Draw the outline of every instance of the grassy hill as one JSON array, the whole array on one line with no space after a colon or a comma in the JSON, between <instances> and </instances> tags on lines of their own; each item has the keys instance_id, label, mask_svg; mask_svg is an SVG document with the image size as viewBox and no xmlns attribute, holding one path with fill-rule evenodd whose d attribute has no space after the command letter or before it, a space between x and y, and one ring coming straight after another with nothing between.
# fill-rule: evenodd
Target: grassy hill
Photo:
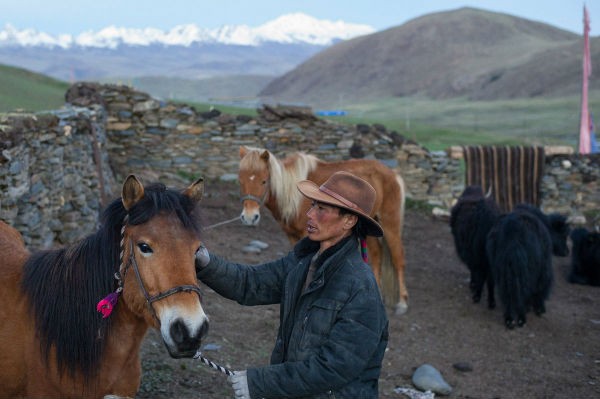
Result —
<instances>
[{"instance_id":1,"label":"grassy hill","mask_svg":"<svg viewBox=\"0 0 600 399\"><path fill-rule=\"evenodd\" d=\"M3 65L0 65L0 112L7 112L22 109L28 111L33 111L50 110L58 108L64 104L64 95L69 86L69 83L64 82L22 69Z\"/></svg>"}]
</instances>

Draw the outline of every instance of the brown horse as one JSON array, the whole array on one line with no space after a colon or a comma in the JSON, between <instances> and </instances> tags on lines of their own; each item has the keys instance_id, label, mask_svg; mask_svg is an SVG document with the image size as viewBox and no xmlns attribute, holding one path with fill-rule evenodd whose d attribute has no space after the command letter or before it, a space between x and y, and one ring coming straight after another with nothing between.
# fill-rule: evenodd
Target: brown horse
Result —
<instances>
[{"instance_id":1,"label":"brown horse","mask_svg":"<svg viewBox=\"0 0 600 399\"><path fill-rule=\"evenodd\" d=\"M348 171L368 181L376 190L377 199L371 216L378 220L384 231L384 239L387 245L394 268L400 296L394 300L396 314L403 314L408 308L408 294L404 279L405 258L402 237L405 196L403 179L382 163L376 160L355 159L337 162L325 162L313 156L299 152L280 160L267 150L249 147L240 147L240 158L239 177L243 208L240 218L245 225L255 226L260 222L260 206L264 204L283 228L292 244L306 235L306 213L309 208L309 201L300 194L296 187L298 181L308 179L320 185L333 173L342 170ZM368 254L374 274L381 288L381 271L383 243L377 238L367 237Z\"/></svg>"},{"instance_id":2,"label":"brown horse","mask_svg":"<svg viewBox=\"0 0 600 399\"><path fill-rule=\"evenodd\" d=\"M200 228L197 205L203 194L203 184L200 179L182 192L169 189L159 183L144 188L135 176L128 176L122 188L122 197L113 201L103 213L99 230L75 244L61 249L28 253L19 232L0 221L0 304L0 391L4 397L69 398L100 398L106 395L135 397L141 378L140 346L149 327L158 328L170 356L177 358L194 356L208 328L208 320L201 305L194 264L195 253L200 244Z\"/></svg>"}]
</instances>

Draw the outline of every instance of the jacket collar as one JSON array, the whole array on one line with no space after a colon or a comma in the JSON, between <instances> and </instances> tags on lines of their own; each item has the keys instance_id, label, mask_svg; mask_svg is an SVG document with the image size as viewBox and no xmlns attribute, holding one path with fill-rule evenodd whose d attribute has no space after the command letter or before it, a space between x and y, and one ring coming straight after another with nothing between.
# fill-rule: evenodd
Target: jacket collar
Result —
<instances>
[{"instance_id":1,"label":"jacket collar","mask_svg":"<svg viewBox=\"0 0 600 399\"><path fill-rule=\"evenodd\" d=\"M341 264L337 263L336 267L330 267L326 268L320 267L326 263L332 263L328 261L343 256L353 250L357 252L357 240L356 236L352 234L334 245L323 252L316 261L316 274L324 273L326 278L333 274ZM294 249L296 256L301 259L305 257L314 255L318 251L320 244L316 241L312 241L306 237L297 243Z\"/></svg>"},{"instance_id":2,"label":"jacket collar","mask_svg":"<svg viewBox=\"0 0 600 399\"><path fill-rule=\"evenodd\" d=\"M307 237L305 237L298 242L293 248L295 255L299 258L303 258L309 255L311 255L317 252L320 246L319 242L311 240Z\"/></svg>"},{"instance_id":3,"label":"jacket collar","mask_svg":"<svg viewBox=\"0 0 600 399\"><path fill-rule=\"evenodd\" d=\"M295 255L299 258L304 258L305 256L312 255L317 252L320 246L320 242L311 240L307 237L305 237L296 244L294 248ZM319 257L319 265L321 264L328 258L333 254L337 252L340 248L344 247L347 242L351 240L356 241L356 237L352 234L350 236L346 237L323 252Z\"/></svg>"}]
</instances>

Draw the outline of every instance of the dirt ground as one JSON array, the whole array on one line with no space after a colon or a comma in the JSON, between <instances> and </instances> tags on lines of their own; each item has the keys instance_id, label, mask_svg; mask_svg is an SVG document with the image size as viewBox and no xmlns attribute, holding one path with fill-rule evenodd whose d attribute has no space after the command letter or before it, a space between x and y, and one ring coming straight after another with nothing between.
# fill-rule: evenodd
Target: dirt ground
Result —
<instances>
[{"instance_id":1,"label":"dirt ground","mask_svg":"<svg viewBox=\"0 0 600 399\"><path fill-rule=\"evenodd\" d=\"M456 256L448 223L423 212L407 210L404 233L407 262L406 279L410 297L408 313L395 317L390 310L390 340L384 360L380 384L380 397L405 399L405 395L394 392L395 387L413 387L411 377L417 366L427 363L438 369L453 389L450 398L600 398L600 288L568 284L565 277L569 266L569 258L554 258L555 285L547 306L547 313L540 318L530 313L524 328L509 330L504 328L501 307L489 311L484 303L472 304L468 288L469 272ZM209 335L203 344L203 355L219 364L235 370L268 363L279 321L278 306L245 307L224 299L203 285L204 307L211 320ZM176 360L170 358L156 331L150 331L143 345L143 376L138 398L231 398L233 393L224 375L194 359ZM235 221L206 231L204 237L209 250L236 262L254 264L273 259L285 254L291 247L281 230L267 210L263 208L263 218L260 226L255 228L245 227ZM237 186L232 183L209 183L206 188L207 196L203 203L205 223L210 225L236 217L241 211ZM247 253L242 250L252 239L268 243L269 248L259 253ZM458 363L466 363L472 371L460 371L453 366Z\"/></svg>"}]
</instances>

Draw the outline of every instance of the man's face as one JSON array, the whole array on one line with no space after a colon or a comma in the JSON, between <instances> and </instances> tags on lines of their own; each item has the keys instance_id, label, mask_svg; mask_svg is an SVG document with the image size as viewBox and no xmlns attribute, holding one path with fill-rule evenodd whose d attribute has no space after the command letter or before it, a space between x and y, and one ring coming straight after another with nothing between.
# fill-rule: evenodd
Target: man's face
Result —
<instances>
[{"instance_id":1,"label":"man's face","mask_svg":"<svg viewBox=\"0 0 600 399\"><path fill-rule=\"evenodd\" d=\"M350 233L351 229L356 222L357 217L351 213L340 214L340 208L317 201L312 201L311 206L307 212L308 221L307 222L307 230L308 236L311 240L321 242L321 249L323 250L335 244Z\"/></svg>"}]
</instances>

